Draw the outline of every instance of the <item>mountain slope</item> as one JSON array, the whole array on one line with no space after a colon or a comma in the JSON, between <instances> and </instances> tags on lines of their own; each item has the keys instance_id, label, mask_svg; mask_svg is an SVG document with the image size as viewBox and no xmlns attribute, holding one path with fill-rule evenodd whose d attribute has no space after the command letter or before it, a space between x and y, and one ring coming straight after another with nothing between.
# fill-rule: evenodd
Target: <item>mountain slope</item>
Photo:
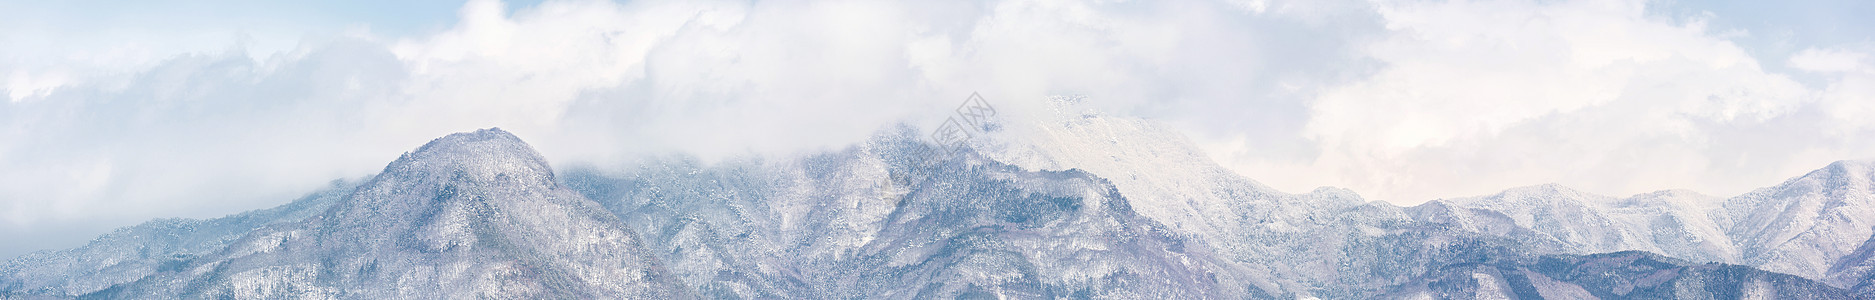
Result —
<instances>
[{"instance_id":1,"label":"mountain slope","mask_svg":"<svg viewBox=\"0 0 1875 300\"><path fill-rule=\"evenodd\" d=\"M1736 263L1782 273L1788 273L1846 288L1855 284L1855 280L1842 277L1856 274L1851 255L1875 230L1875 186L1869 179L1875 172L1875 164L1857 161L1840 161L1823 168L1789 180L1781 184L1723 200L1684 191L1661 191L1621 199L1584 193L1553 185L1517 188L1496 195L1429 202L1421 207L1457 207L1470 213L1455 210L1445 219L1427 221L1468 223L1471 216L1502 215L1521 227L1539 232L1533 237L1508 236L1509 230L1493 233L1525 241L1538 240L1562 242L1566 253L1580 254L1632 250L1650 251L1692 261ZM1842 267L1855 274L1840 275Z\"/></svg>"},{"instance_id":2,"label":"mountain slope","mask_svg":"<svg viewBox=\"0 0 1875 300\"><path fill-rule=\"evenodd\" d=\"M1402 208L1383 203L1366 203L1356 194L1342 189L1322 188L1303 195L1280 192L1218 166L1175 130L1147 120L1109 116L1076 108L1072 98L1056 98L1055 115L1009 127L1013 132L975 144L997 160L1036 170L1082 170L1111 181L1141 214L1169 225L1179 233L1196 237L1215 247L1220 255L1270 279L1276 294L1303 297L1362 298L1427 271L1453 263L1525 258L1543 254L1586 253L1636 249L1661 251L1651 240L1705 240L1716 231L1672 230L1683 234L1650 234L1646 218L1612 214L1570 198L1544 202L1520 203L1525 207L1557 208L1541 214L1545 226L1537 226L1534 212L1517 213L1523 223L1500 212L1484 212L1495 217L1474 217L1474 210L1506 209L1493 207L1470 207L1441 202L1414 208ZM1682 242L1693 254L1722 258L1726 252L1692 242ZM1525 201L1544 199L1533 195L1500 196L1489 200ZM1642 212L1649 206L1637 204L1628 211ZM1596 221L1585 223L1571 218L1590 217Z\"/></svg>"},{"instance_id":3,"label":"mountain slope","mask_svg":"<svg viewBox=\"0 0 1875 300\"><path fill-rule=\"evenodd\" d=\"M1737 248L1714 217L1719 215L1720 199L1685 191L1660 191L1620 199L1578 191L1554 184L1513 188L1494 195L1431 201L1413 209L1417 211L1446 210L1440 219L1424 221L1458 224L1465 227L1477 227L1473 223L1490 223L1492 218L1500 217L1511 222L1510 226L1530 229L1533 233L1527 235L1507 236L1511 232L1500 229L1478 228L1478 232L1486 232L1534 243L1560 243L1564 253L1581 254L1637 250L1659 253L1678 258L1703 262L1738 262Z\"/></svg>"},{"instance_id":4,"label":"mountain slope","mask_svg":"<svg viewBox=\"0 0 1875 300\"><path fill-rule=\"evenodd\" d=\"M1500 213L1512 220L1517 226L1534 230L1542 237L1563 243L1565 248L1584 253L1610 252L1625 250L1639 250L1659 252L1658 248L1641 236L1645 227L1635 228L1622 220L1603 212L1602 203L1614 202L1613 198L1585 193L1557 185L1544 185L1515 188L1491 196L1446 200L1457 206Z\"/></svg>"},{"instance_id":5,"label":"mountain slope","mask_svg":"<svg viewBox=\"0 0 1875 300\"><path fill-rule=\"evenodd\" d=\"M447 135L405 155L322 214L301 222L271 226L251 232L230 246L130 284L117 286L94 295L109 298L145 297L218 298L669 298L687 295L643 249L634 233L618 225L617 219L591 201L557 184L545 160L519 139L498 128Z\"/></svg>"},{"instance_id":6,"label":"mountain slope","mask_svg":"<svg viewBox=\"0 0 1875 300\"><path fill-rule=\"evenodd\" d=\"M369 181L280 208L209 221L159 221L108 235L87 247L18 259L0 271L0 296L91 296L101 298L691 298L1370 298L1393 290L1395 295L1509 295L1625 297L1638 286L1766 288L1790 295L1838 295L1801 279L1739 266L1712 267L1641 254L1582 255L1641 249L1696 262L1733 262L1801 269L1821 265L1839 288L1866 282L1865 251L1869 168L1849 161L1743 196L1724 200L1677 190L1618 199L1551 185L1518 188L1487 196L1433 201L1412 208L1365 201L1347 189L1323 188L1303 194L1282 193L1218 167L1172 129L1143 120L1082 113L1008 126L979 135L960 151L939 151L911 127L898 127L846 149L796 157L739 159L706 164L684 156L654 157L620 168L581 167L556 176L537 152L498 128L446 136L405 155ZM1544 256L1565 260L1565 269L1647 262L1605 271L1638 272L1616 280L1546 269ZM1686 296L1689 290L1635 294Z\"/></svg>"},{"instance_id":7,"label":"mountain slope","mask_svg":"<svg viewBox=\"0 0 1875 300\"><path fill-rule=\"evenodd\" d=\"M684 282L716 297L755 298L782 295L794 298L943 298L997 296L1024 298L1086 297L1241 298L1263 292L1254 279L1227 261L1216 258L1202 241L1185 237L1131 210L1130 202L1104 180L1080 171L1028 171L962 152L960 156L941 156L907 127L852 148L787 161L734 161L706 167L682 158L655 161L620 174L577 171L566 177L572 185L606 205L647 237Z\"/></svg>"},{"instance_id":8,"label":"mountain slope","mask_svg":"<svg viewBox=\"0 0 1875 300\"><path fill-rule=\"evenodd\" d=\"M842 280L856 286L855 291L883 289L897 295L948 298L978 295L1037 297L1168 298L1242 298L1251 288L1232 265L1213 257L1201 241L1185 239L1131 210L1129 201L1103 180L1080 171L1025 171L1009 166L980 160L937 166L929 184L917 184L899 201L899 208L888 217L879 238L859 249L855 264L863 272ZM920 282L918 286L904 286L903 282Z\"/></svg>"},{"instance_id":9,"label":"mountain slope","mask_svg":"<svg viewBox=\"0 0 1875 300\"><path fill-rule=\"evenodd\" d=\"M1330 285L1349 280L1364 280L1367 276L1328 271L1350 262L1334 252L1310 249L1337 249L1348 243L1342 238L1354 230L1342 216L1348 210L1365 209L1365 200L1345 189L1323 188L1302 195L1281 192L1219 166L1175 129L1147 120L1106 115L1080 107L1077 98L1059 97L1051 99L1053 114L1009 125L1007 134L994 134L973 144L984 156L1029 170L1080 170L1111 181L1141 215L1163 223L1179 234L1192 236L1216 247L1218 254L1271 279L1285 295L1309 296ZM1383 223L1405 220L1404 214L1384 215L1382 220L1363 220L1358 222Z\"/></svg>"},{"instance_id":10,"label":"mountain slope","mask_svg":"<svg viewBox=\"0 0 1875 300\"><path fill-rule=\"evenodd\" d=\"M1402 210L1383 203L1363 204L1357 194L1324 188L1307 194L1284 194L1218 167L1172 130L1148 121L1076 111L1070 99L1055 99L1057 115L1023 126L1007 126L1018 132L984 144L985 154L1028 169L1047 170L1081 169L1110 180L1147 216L1211 243L1225 256L1260 273L1270 274L1287 294L1358 297L1372 286L1386 286L1423 268L1435 268L1466 256L1449 253L1404 254L1385 249L1443 249L1460 253L1502 253L1507 255L1580 254L1640 250L1701 262L1741 263L1822 280L1823 269L1853 248L1867 233L1866 219L1875 215L1865 211L1867 169L1849 161L1828 167L1862 175L1828 177L1842 182L1811 190L1750 201L1754 194L1724 199L1683 191L1664 191L1619 198L1584 193L1553 185L1519 188L1492 196L1437 201ZM1770 231L1801 231L1793 245L1751 241L1746 235L1774 236L1779 233L1740 234L1753 223L1778 217L1734 215L1738 211L1784 211L1772 207L1739 209L1742 203L1773 206L1789 204L1825 212L1790 211L1786 219L1821 216L1817 224ZM1417 256L1428 260L1402 264L1398 259L1359 257L1350 253ZM1404 240L1399 237L1439 238L1423 241ZM1780 267L1793 264L1806 266L1802 268Z\"/></svg>"},{"instance_id":11,"label":"mountain slope","mask_svg":"<svg viewBox=\"0 0 1875 300\"><path fill-rule=\"evenodd\" d=\"M1359 198L1344 190L1326 189L1299 195L1268 191L1247 180L1220 172L1211 180L1162 181L1180 186L1144 186L1136 180L1132 194L1116 183L1113 192L1095 192L1112 180L1078 168L1030 170L975 157L955 161L930 157L932 150L907 129L854 148L781 161L726 161L710 167L686 158L657 159L618 173L576 169L565 177L569 184L612 210L650 241L677 275L706 295L818 297L844 298L856 291L881 293L892 288L866 286L865 281L899 277L901 273L946 274L948 269L915 269L887 264L884 275L853 278L827 275L878 269L882 255L901 262L940 259L881 245L949 240L967 231L972 239L945 243L938 253L1005 253L991 261L1024 262L983 268L1014 271L1010 278L1037 278L1004 290L1014 294L1073 295L1079 288L1046 279L1060 274L1020 271L1052 253L1131 248L1132 252L1094 251L1081 264L1191 260L1200 264L1120 264L1119 270L1155 270L1167 274L1219 274L1219 284L1187 284L1181 295L1214 295L1227 292L1269 296L1359 298L1448 263L1530 257L1520 242L1417 221L1406 210L1382 203L1348 204ZM1228 235L1171 228L1160 220L1183 220L1189 226L1202 226L1202 220L1152 218L1136 208L1180 199L1216 208L1189 210L1226 227L1242 227ZM1018 190L1074 188L1092 196L1067 197L1068 210L1021 196L1033 192L981 194L983 190L1009 189L1012 182L1026 182ZM1138 177L1179 176L1178 167L1130 171ZM937 275L919 275L909 285L969 281ZM1112 128L1115 137L1148 136L1122 128ZM1083 241L1052 247L1036 247L1031 244L1051 244L1053 239ZM1076 126L1090 127L1110 120L1086 119ZM1174 245L1186 252L1144 251ZM909 211L941 211L913 214L925 220L903 219ZM1537 254L1558 252L1561 246L1552 245ZM1077 221L1033 224L1035 219ZM1008 230L1013 223L1035 228ZM1048 153L1033 153L1033 158L1049 158ZM1091 292L1099 285L1079 284ZM972 273L1001 274L974 268ZM1205 195L1197 200L1177 195ZM1226 288L1232 276L1238 287ZM939 192L957 186L974 187ZM922 295L914 291L892 295Z\"/></svg>"},{"instance_id":12,"label":"mountain slope","mask_svg":"<svg viewBox=\"0 0 1875 300\"><path fill-rule=\"evenodd\" d=\"M1606 205L1605 210L1610 214L1626 221L1644 238L1668 256L1698 262L1740 263L1740 253L1737 243L1731 240L1724 228L1731 221L1720 218L1723 199L1683 190L1667 190L1631 196Z\"/></svg>"},{"instance_id":13,"label":"mountain slope","mask_svg":"<svg viewBox=\"0 0 1875 300\"><path fill-rule=\"evenodd\" d=\"M1629 251L1592 255L1549 255L1534 263L1453 264L1400 286L1380 299L1658 299L1859 299L1847 291L1800 277L1758 270L1745 266L1713 263L1697 264L1644 252Z\"/></svg>"},{"instance_id":14,"label":"mountain slope","mask_svg":"<svg viewBox=\"0 0 1875 300\"><path fill-rule=\"evenodd\" d=\"M1774 271L1818 279L1825 278L1829 269L1875 233L1875 185L1869 178L1875 172L1875 163L1864 161L1841 161L1772 187L1764 188L1726 200L1723 210L1729 224L1727 235L1739 245L1743 263Z\"/></svg>"},{"instance_id":15,"label":"mountain slope","mask_svg":"<svg viewBox=\"0 0 1875 300\"><path fill-rule=\"evenodd\" d=\"M81 247L66 250L37 252L15 259L0 267L0 297L9 294L73 297L98 291L114 285L130 282L154 273L160 268L171 267L189 259L222 248L251 231L272 224L296 222L324 211L356 186L354 182L334 181L328 187L282 206L207 220L183 219L161 219L119 229L104 235Z\"/></svg>"},{"instance_id":16,"label":"mountain slope","mask_svg":"<svg viewBox=\"0 0 1875 300\"><path fill-rule=\"evenodd\" d=\"M1869 298L1875 298L1875 237L1871 237L1850 254L1843 257L1830 269L1830 276L1828 280L1832 285L1848 288Z\"/></svg>"}]
</instances>

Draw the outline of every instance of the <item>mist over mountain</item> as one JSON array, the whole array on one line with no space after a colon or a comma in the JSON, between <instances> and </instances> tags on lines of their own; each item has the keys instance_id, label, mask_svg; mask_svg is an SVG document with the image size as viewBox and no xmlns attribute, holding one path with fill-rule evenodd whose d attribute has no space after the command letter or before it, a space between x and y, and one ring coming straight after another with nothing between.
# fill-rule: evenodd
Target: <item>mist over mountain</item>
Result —
<instances>
[{"instance_id":1,"label":"mist over mountain","mask_svg":"<svg viewBox=\"0 0 1875 300\"><path fill-rule=\"evenodd\" d=\"M998 125L954 149L923 140L926 132L906 125L881 130L865 143L798 157L743 158L710 163L683 154L647 157L623 166L579 165L555 172L534 149L501 128L450 134L406 154L366 181L342 181L281 207L208 220L164 219L118 230L79 248L33 253L0 265L0 296L66 298L526 298L899 299L954 298L1251 299L1352 299L1421 297L1751 299L1790 298L1851 299L1870 296L1873 211L1870 163L1847 161L1737 197L1723 198L1670 190L1622 198L1597 195L1554 184L1521 187L1490 195L1432 201L1408 208L1366 199L1346 189L1324 188L1301 194L1283 193L1220 167L1175 131L1147 120L1077 112L1065 101L1052 117Z\"/></svg>"}]
</instances>

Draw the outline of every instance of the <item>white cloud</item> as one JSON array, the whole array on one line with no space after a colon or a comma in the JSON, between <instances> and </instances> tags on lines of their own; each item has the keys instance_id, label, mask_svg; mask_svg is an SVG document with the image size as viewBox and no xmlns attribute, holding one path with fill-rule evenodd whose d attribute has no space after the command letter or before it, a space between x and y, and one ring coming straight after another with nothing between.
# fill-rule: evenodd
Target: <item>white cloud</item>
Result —
<instances>
[{"instance_id":1,"label":"white cloud","mask_svg":"<svg viewBox=\"0 0 1875 300\"><path fill-rule=\"evenodd\" d=\"M209 217L278 204L333 179L368 175L403 151L446 133L497 126L519 133L558 163L615 161L649 153L684 152L717 158L752 153L795 153L845 145L901 120L921 124L939 121L964 96L980 91L1010 118L1039 108L1044 96L1057 93L1107 95L1113 109L1147 106L1131 99L1195 98L1232 93L1231 82L1193 82L1187 79L1242 77L1256 57L1212 59L1216 52L1258 48L1228 42L1249 32L1241 12L1220 1L1162 4L1029 0L994 2L855 1L767 2L723 1L558 1L511 12L498 1L472 1L462 6L456 25L430 34L388 39L363 30L332 37L308 37L298 47L262 55L244 49L181 43L162 50L136 56L162 58L107 70L78 68L69 80L47 81L27 52L0 69L29 71L7 82L8 95L22 95L0 108L0 232L0 239L29 238L44 244L16 244L0 253L69 245L105 229L159 217ZM90 64L58 62L51 67Z\"/></svg>"},{"instance_id":2,"label":"white cloud","mask_svg":"<svg viewBox=\"0 0 1875 300\"><path fill-rule=\"evenodd\" d=\"M1703 19L1675 21L1648 15L1646 1L1383 1L1375 3L1389 33L1364 47L1364 55L1385 65L1370 77L1343 85L1328 85L1313 101L1305 134L1323 149L1313 160L1285 162L1225 155L1242 172L1288 190L1305 190L1311 185L1345 186L1375 198L1404 203L1492 192L1513 186L1557 182L1602 193L1627 194L1670 188L1689 188L1727 195L1772 183L1799 170L1857 156L1796 156L1810 147L1831 147L1837 138L1792 131L1783 150L1753 150L1733 144L1734 137L1769 128L1800 130L1820 126L1805 113L1814 110L1816 92L1782 74L1764 71L1746 51L1719 34L1705 31Z\"/></svg>"},{"instance_id":3,"label":"white cloud","mask_svg":"<svg viewBox=\"0 0 1875 300\"><path fill-rule=\"evenodd\" d=\"M1838 47L1829 48L1811 48L1798 52L1789 59L1789 64L1794 68L1812 72L1818 72L1831 75L1826 87L1820 91L1818 109L1824 112L1830 121L1822 133L1841 139L1859 138L1865 136L1868 131L1875 130L1875 118L1868 117L1875 114L1875 66L1868 61L1869 51Z\"/></svg>"},{"instance_id":4,"label":"white cloud","mask_svg":"<svg viewBox=\"0 0 1875 300\"><path fill-rule=\"evenodd\" d=\"M1798 69L1817 72L1839 72L1864 71L1868 69L1865 61L1868 57L1867 53L1853 51L1837 48L1820 49L1816 48L1809 48L1794 55L1788 60L1791 66Z\"/></svg>"},{"instance_id":5,"label":"white cloud","mask_svg":"<svg viewBox=\"0 0 1875 300\"><path fill-rule=\"evenodd\" d=\"M68 246L100 231L157 217L207 217L278 204L334 178L365 176L414 146L448 133L500 125L527 139L557 163L612 162L650 153L683 152L714 158L752 153L787 154L845 145L895 122L934 124L970 92L980 92L1010 118L1041 110L1047 94L1087 95L1092 107L1167 121L1188 130L1220 161L1255 179L1292 192L1332 184L1401 203L1488 192L1511 186L1557 182L1614 194L1683 186L1720 194L1768 184L1831 160L1869 156L1871 123L1860 120L1871 92L1866 60L1855 69L1841 67L1847 55L1820 49L1788 59L1793 68L1828 72L1822 85L1805 85L1763 68L1750 50L1704 28L1704 19L1672 20L1650 16L1643 1L1111 1L1021 0L969 2L893 1L550 1L515 11L500 2L478 0L462 5L452 26L390 37L367 30L284 24L250 32L259 46L241 47L241 30L174 30L125 42L111 42L128 23L99 22L72 41L52 37L69 32L10 26L0 42L27 41L36 46L0 49L8 99L0 110L0 240L35 240L45 244L0 248L0 257L30 249Z\"/></svg>"},{"instance_id":6,"label":"white cloud","mask_svg":"<svg viewBox=\"0 0 1875 300\"><path fill-rule=\"evenodd\" d=\"M15 70L6 80L6 90L8 90L8 97L10 101L19 101L31 97L43 97L69 80L64 72L52 71L33 73L23 70Z\"/></svg>"}]
</instances>

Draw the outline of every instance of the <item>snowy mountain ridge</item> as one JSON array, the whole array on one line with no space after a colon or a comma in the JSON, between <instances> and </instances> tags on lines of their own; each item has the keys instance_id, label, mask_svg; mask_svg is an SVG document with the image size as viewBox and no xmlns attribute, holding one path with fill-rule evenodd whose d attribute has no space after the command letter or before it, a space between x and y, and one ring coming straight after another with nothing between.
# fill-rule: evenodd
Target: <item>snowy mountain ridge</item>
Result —
<instances>
[{"instance_id":1,"label":"snowy mountain ridge","mask_svg":"<svg viewBox=\"0 0 1875 300\"><path fill-rule=\"evenodd\" d=\"M1671 277L1672 286L1706 286L1828 295L1867 284L1869 229L1870 164L1847 161L1746 195L1724 199L1683 191L1664 191L1617 199L1550 185L1522 187L1491 195L1432 201L1412 208L1367 201L1344 189L1323 188L1304 194L1282 193L1217 166L1175 131L1153 122L1063 109L1055 117L1009 125L952 156L941 156L911 127L894 128L846 149L793 158L736 160L708 165L683 156L655 158L624 168L575 167L558 174L520 138L499 129L452 134L407 153L369 181L339 186L278 209L174 226L159 221L105 236L82 248L29 255L0 266L0 296L132 298L161 297L303 298L463 297L852 298L1363 298L1416 293L1450 282L1463 294L1526 288L1511 281L1547 276L1564 295L1627 296L1613 285L1658 285L1646 274L1589 280L1542 268L1546 261L1648 262L1605 253L1640 250L1683 261L1633 267L1659 272L1766 269L1802 277ZM1809 222L1763 222L1761 218L1805 219Z\"/></svg>"},{"instance_id":2,"label":"snowy mountain ridge","mask_svg":"<svg viewBox=\"0 0 1875 300\"><path fill-rule=\"evenodd\" d=\"M334 181L327 187L285 205L208 220L178 219L161 219L119 229L78 248L56 251L40 251L14 259L0 268L0 291L23 291L31 294L70 297L84 295L138 279L191 258L207 254L225 247L247 233L267 225L296 222L320 213L357 186L356 182Z\"/></svg>"},{"instance_id":3,"label":"snowy mountain ridge","mask_svg":"<svg viewBox=\"0 0 1875 300\"><path fill-rule=\"evenodd\" d=\"M1113 298L1242 298L1271 288L1236 265L1211 253L1202 241L1185 237L1132 210L1131 202L1104 180L1079 170L1031 171L969 154L935 160L926 155L932 146L916 141L909 127L848 149L794 160L771 162L744 161L704 167L682 158L663 160L621 173L576 170L567 176L568 181L647 234L679 276L706 294L722 298L947 298L995 295L1020 298L1094 297Z\"/></svg>"},{"instance_id":4,"label":"snowy mountain ridge","mask_svg":"<svg viewBox=\"0 0 1875 300\"><path fill-rule=\"evenodd\" d=\"M1822 278L1840 258L1851 253L1875 232L1875 189L1875 183L1871 183L1870 176L1875 173L1875 163L1864 161L1841 161L1772 187L1763 188L1727 200L1724 206L1724 215L1731 217L1726 234L1739 243L1745 264L1761 266L1768 270L1789 273L1810 278Z\"/></svg>"},{"instance_id":5,"label":"snowy mountain ridge","mask_svg":"<svg viewBox=\"0 0 1875 300\"><path fill-rule=\"evenodd\" d=\"M1450 224L1535 245L1536 254L1586 254L1636 250L1653 252L1695 262L1739 263L1818 280L1833 276L1827 268L1866 240L1875 214L1870 208L1872 162L1842 161L1787 182L1733 198L1719 198L1682 190L1666 190L1620 198L1598 195L1551 184L1514 188L1494 195L1438 200L1405 210L1423 212L1442 206L1471 211L1442 214ZM1034 132L985 152L1000 159L1036 169L1078 168L1108 178L1142 207L1158 206L1141 212L1197 230L1227 252L1241 253L1240 260L1275 254L1258 246L1282 248L1285 241L1270 241L1284 232L1346 232L1327 221L1363 204L1358 194L1330 189L1299 195L1279 192L1217 166L1175 131L1145 120L1105 116L1093 111L1079 111L1057 99L1056 115L1034 123ZM1478 212L1508 218L1517 231L1485 232L1494 225L1471 224ZM1402 221L1385 215L1377 219L1344 219L1344 225L1371 234L1383 227L1372 224ZM1816 220L1795 226L1753 229L1752 224L1777 218ZM1774 217L1737 215L1741 211L1784 211L1784 215ZM1336 275L1299 273L1290 275L1327 281ZM1750 236L1770 236L1793 242L1751 241ZM1845 289L1854 283L1844 280L1830 282ZM1803 209L1772 209L1787 204ZM1358 237L1341 243L1360 244ZM1322 256L1323 261L1347 261Z\"/></svg>"},{"instance_id":6,"label":"snowy mountain ridge","mask_svg":"<svg viewBox=\"0 0 1875 300\"><path fill-rule=\"evenodd\" d=\"M1559 185L1547 184L1515 188L1494 195L1453 199L1435 200L1433 205L1446 205L1501 214L1513 220L1516 226L1535 230L1539 237L1564 244L1574 254L1585 254L1636 250L1653 252L1693 261L1735 263L1739 261L1737 248L1718 224L1723 221L1711 218L1720 199L1685 191L1664 191L1637 195L1627 198L1617 198L1578 191Z\"/></svg>"},{"instance_id":7,"label":"snowy mountain ridge","mask_svg":"<svg viewBox=\"0 0 1875 300\"><path fill-rule=\"evenodd\" d=\"M670 297L688 294L641 247L635 233L620 227L615 218L596 204L558 184L543 158L506 131L488 129L442 137L404 156L320 214L302 221L261 227L220 250L182 262L138 280L86 295L105 298L252 298L569 297L573 298Z\"/></svg>"},{"instance_id":8,"label":"snowy mountain ridge","mask_svg":"<svg viewBox=\"0 0 1875 300\"><path fill-rule=\"evenodd\" d=\"M1513 216L1521 226L1543 232L1586 253L1643 250L1699 262L1738 263L1819 280L1836 276L1831 269L1875 234L1875 189L1868 178L1875 173L1875 163L1860 161L1841 161L1774 186L1763 188L1739 196L1723 199L1682 191L1663 191L1619 199L1579 192L1555 185L1519 188L1490 196L1449 200L1461 206L1494 211ZM1832 284L1845 288L1854 283L1835 279ZM1584 236L1580 233L1607 235Z\"/></svg>"}]
</instances>

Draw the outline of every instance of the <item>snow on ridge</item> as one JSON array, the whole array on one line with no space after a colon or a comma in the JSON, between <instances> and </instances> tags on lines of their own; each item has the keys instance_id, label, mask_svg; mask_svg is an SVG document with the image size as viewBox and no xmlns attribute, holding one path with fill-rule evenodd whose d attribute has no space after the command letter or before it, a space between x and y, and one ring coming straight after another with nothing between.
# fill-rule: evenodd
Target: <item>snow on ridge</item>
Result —
<instances>
[{"instance_id":1,"label":"snow on ridge","mask_svg":"<svg viewBox=\"0 0 1875 300\"><path fill-rule=\"evenodd\" d=\"M101 298L264 298L289 297L384 298L462 298L471 296L501 298L668 298L687 294L655 260L649 259L636 234L621 226L616 217L574 191L555 182L543 159L525 143L499 128L447 135L407 154L317 216L302 221L255 229L221 250L180 261L142 279L85 296Z\"/></svg>"},{"instance_id":2,"label":"snow on ridge","mask_svg":"<svg viewBox=\"0 0 1875 300\"><path fill-rule=\"evenodd\" d=\"M1875 231L1875 184L1870 179L1875 173L1875 161L1842 160L1775 185L1730 198L1722 198L1685 190L1664 190L1619 198L1578 191L1554 183L1513 188L1496 194L1436 201L1473 209L1483 209L1505 214L1521 227L1530 228L1570 244L1579 245L1587 252L1633 250L1651 251L1694 261L1743 264L1819 280L1834 276L1829 272ZM1831 284L1845 285L1841 279Z\"/></svg>"},{"instance_id":3,"label":"snow on ridge","mask_svg":"<svg viewBox=\"0 0 1875 300\"><path fill-rule=\"evenodd\" d=\"M1778 185L1759 189L1727 200L1721 215L1729 221L1727 235L1739 243L1744 262L1767 270L1793 274L1809 278L1820 279L1828 276L1829 268L1856 249L1865 239L1875 232L1875 188L1871 188L1870 174L1875 173L1875 162L1846 160L1832 163L1826 167L1786 181Z\"/></svg>"},{"instance_id":4,"label":"snow on ridge","mask_svg":"<svg viewBox=\"0 0 1875 300\"><path fill-rule=\"evenodd\" d=\"M1310 219L1310 215L1363 203L1359 195L1345 190L1321 190L1307 194L1285 193L1219 166L1188 138L1177 130L1147 119L1105 115L1095 110L1079 107L1075 97L1055 97L1050 101L1052 114L1004 127L1006 132L988 146L978 148L989 158L1031 170L1056 170L1079 169L1109 180L1129 199L1136 211L1182 232L1213 237L1238 235L1243 229L1242 216L1232 214L1254 205L1264 216L1258 217L1269 229L1295 228L1291 223Z\"/></svg>"},{"instance_id":5,"label":"snow on ridge","mask_svg":"<svg viewBox=\"0 0 1875 300\"><path fill-rule=\"evenodd\" d=\"M877 236L890 220L947 220L895 213L905 205L972 214L1019 212L1012 219L1084 217L1075 210L1104 211L1106 202L1029 201L990 209L999 197L947 194L920 199L909 175L933 164L906 161L922 159L920 136L908 131L894 141L920 145L872 144L779 165L778 173L742 178L743 170L725 169L717 176L698 176L692 167L667 172L691 180L669 187L626 181L620 187L644 187L648 203L614 199L606 205L643 208L600 213L600 204L566 192L539 154L508 132L493 128L444 136L400 158L353 196L377 202L351 215L327 214L330 220L369 215L393 219L255 233L240 248L256 250L203 260L264 262L310 251L349 257L358 252L413 262L396 247L417 248L418 256L463 255L430 262L459 268L473 256L500 257L517 250L577 258L545 262L564 278L636 278L632 284L664 285L663 263L690 280L729 289L809 297L825 290L790 285L801 279L786 258L749 254L749 259L714 259L802 244L777 253L828 263L868 250L893 269L937 255L896 248L866 248L882 240L914 241L928 235L928 226L893 227L913 235ZM1355 297L1399 282L1390 280L1421 267L1438 268L1467 256L1360 251L1417 248L1488 252L1492 246L1556 252L1517 240L1501 244L1464 244L1466 240L1500 231L1450 232L1439 226L1385 203L1365 203L1352 191L1324 186L1306 194L1282 193L1218 166L1175 130L1145 119L1106 116L1063 108L1052 118L1006 126L1000 139L980 139L971 146L984 156L963 158L973 168L999 164L980 162L980 157L1016 166L997 174L1062 173L1086 187L1112 185L1116 196L1058 193L1128 205L1133 211L1178 233L1163 236L1150 222L1114 213L1119 218L1086 218L1092 222L990 222L985 224L1076 224L1059 232L1106 232L1100 224L1139 223L1117 236L1155 236L1132 248L1102 242L1106 235L1077 236L1061 241L1035 238L1040 231L1017 229L988 236L1020 247L962 247L956 249L1046 251L1081 248L1084 253L1109 253L1110 249L1137 249L1149 254L1174 247L1202 253L1214 246L1220 260L1166 270L1208 270L1241 275L1265 291L1295 296ZM1435 201L1421 206L1455 210L1454 218L1510 224L1558 241L1571 254L1643 249L1693 261L1737 262L1742 255L1731 234L1766 226L1737 225L1725 209L1745 204L1841 202L1867 196L1868 163L1845 162L1794 179L1755 197L1719 198L1671 189L1621 198L1588 193L1553 184L1513 188L1492 195ZM335 285L309 285L303 265L277 264L223 272L189 261L174 268L232 276L220 285L275 295L366 281L363 277ZM699 258L671 256L662 261L594 254L590 249L617 249L628 256L648 255L612 216L645 218L649 209L668 209L668 237L637 227L642 236L672 243ZM1059 180L1037 177L1027 181L992 176L948 183L1039 191L1052 190ZM977 273L1007 269L996 262L966 255L951 257L973 266L935 273L1001 278ZM695 247L721 239L776 241L747 248ZM1076 258L1060 260L1060 269L1107 274L1112 264L1077 265ZM673 206L659 187L686 190L698 206ZM498 276L526 265L496 263L464 267ZM342 259L341 271L377 270L377 260ZM1855 223L1855 211L1823 212L1836 226ZM577 260L619 261L635 268L594 268ZM724 281L716 270L772 278ZM491 287L480 282L435 280L427 285ZM593 293L628 293L632 286L591 286ZM335 228L347 231L346 236L318 237ZM1033 213L1036 208L1056 207L1054 214ZM711 206L717 216L692 215ZM953 199L973 199L982 203L952 204ZM811 236L791 236L789 232L820 232ZM194 296L238 292L210 290ZM977 223L960 223L956 228L977 228ZM949 176L978 174L957 169ZM772 192L748 192L774 185ZM354 242L370 245L331 246Z\"/></svg>"},{"instance_id":6,"label":"snow on ridge","mask_svg":"<svg viewBox=\"0 0 1875 300\"><path fill-rule=\"evenodd\" d=\"M470 180L485 181L503 178L525 180L550 184L554 174L546 159L526 143L510 133L499 128L490 128L467 132L450 134L427 143L414 151L406 153L385 168L384 173L400 176L466 176Z\"/></svg>"}]
</instances>

